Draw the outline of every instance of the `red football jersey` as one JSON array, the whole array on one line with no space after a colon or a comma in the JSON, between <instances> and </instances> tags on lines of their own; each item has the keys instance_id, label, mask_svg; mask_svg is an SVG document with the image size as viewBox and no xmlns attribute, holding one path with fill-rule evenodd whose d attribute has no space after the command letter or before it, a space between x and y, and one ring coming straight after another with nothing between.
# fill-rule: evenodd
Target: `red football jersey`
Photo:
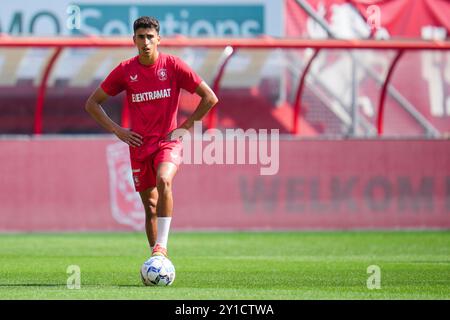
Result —
<instances>
[{"instance_id":1,"label":"red football jersey","mask_svg":"<svg viewBox=\"0 0 450 320\"><path fill-rule=\"evenodd\" d=\"M177 114L181 87L193 94L202 80L193 70L177 57L159 52L158 58L154 64L147 66L140 63L137 56L122 62L113 70L101 84L101 88L110 96L114 96L126 89L126 91L130 114L131 130L143 136L143 145L139 147L130 147L130 155L132 159L142 160L157 150L161 140L165 138L170 131L177 128Z\"/></svg>"}]
</instances>

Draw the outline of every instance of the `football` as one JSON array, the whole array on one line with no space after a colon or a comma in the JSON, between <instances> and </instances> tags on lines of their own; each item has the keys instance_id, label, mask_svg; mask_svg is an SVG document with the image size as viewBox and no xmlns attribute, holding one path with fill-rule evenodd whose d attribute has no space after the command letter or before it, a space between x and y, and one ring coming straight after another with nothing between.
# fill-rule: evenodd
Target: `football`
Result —
<instances>
[{"instance_id":1,"label":"football","mask_svg":"<svg viewBox=\"0 0 450 320\"><path fill-rule=\"evenodd\" d=\"M171 261L167 258L163 256L154 256L149 259L143 263L140 272L142 281L144 285L149 286L153 285L160 286L169 286L174 282L175 278L175 268Z\"/></svg>"}]
</instances>

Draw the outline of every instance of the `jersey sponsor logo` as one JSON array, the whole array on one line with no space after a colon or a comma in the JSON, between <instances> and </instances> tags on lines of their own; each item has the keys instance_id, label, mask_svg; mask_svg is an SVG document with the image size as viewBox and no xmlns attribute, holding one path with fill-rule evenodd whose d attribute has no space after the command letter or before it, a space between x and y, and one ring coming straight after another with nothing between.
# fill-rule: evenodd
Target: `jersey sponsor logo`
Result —
<instances>
[{"instance_id":1,"label":"jersey sponsor logo","mask_svg":"<svg viewBox=\"0 0 450 320\"><path fill-rule=\"evenodd\" d=\"M137 74L133 76L131 74L130 77L131 82L137 82L138 81L137 78Z\"/></svg>"},{"instance_id":2,"label":"jersey sponsor logo","mask_svg":"<svg viewBox=\"0 0 450 320\"><path fill-rule=\"evenodd\" d=\"M145 102L160 99L166 98L170 98L171 94L171 90L169 87L168 89L164 89L140 93L132 94L132 102Z\"/></svg>"},{"instance_id":3,"label":"jersey sponsor logo","mask_svg":"<svg viewBox=\"0 0 450 320\"><path fill-rule=\"evenodd\" d=\"M157 72L157 73L159 80L163 81L167 80L167 70L165 69L159 69Z\"/></svg>"}]
</instances>

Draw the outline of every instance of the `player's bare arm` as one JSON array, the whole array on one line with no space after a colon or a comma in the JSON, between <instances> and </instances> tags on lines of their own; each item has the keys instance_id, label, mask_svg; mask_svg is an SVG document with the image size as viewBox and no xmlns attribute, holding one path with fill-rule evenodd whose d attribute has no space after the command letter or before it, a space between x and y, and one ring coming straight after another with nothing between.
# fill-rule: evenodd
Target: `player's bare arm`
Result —
<instances>
[{"instance_id":1,"label":"player's bare arm","mask_svg":"<svg viewBox=\"0 0 450 320\"><path fill-rule=\"evenodd\" d=\"M106 113L101 105L106 101L109 97L102 88L97 88L88 99L85 106L85 110L103 127L110 132L115 134L118 138L129 145L133 147L137 147L142 145L142 136L128 129L124 128L120 126L111 119Z\"/></svg>"},{"instance_id":2,"label":"player's bare arm","mask_svg":"<svg viewBox=\"0 0 450 320\"><path fill-rule=\"evenodd\" d=\"M189 130L193 126L195 121L201 121L205 115L216 105L218 101L217 97L213 91L203 80L196 89L196 93L202 98L198 105L195 111L180 125L178 129L182 129ZM170 140L181 138L178 136L173 138L172 134L176 131L178 133L183 131L176 129L169 133L168 138Z\"/></svg>"}]
</instances>

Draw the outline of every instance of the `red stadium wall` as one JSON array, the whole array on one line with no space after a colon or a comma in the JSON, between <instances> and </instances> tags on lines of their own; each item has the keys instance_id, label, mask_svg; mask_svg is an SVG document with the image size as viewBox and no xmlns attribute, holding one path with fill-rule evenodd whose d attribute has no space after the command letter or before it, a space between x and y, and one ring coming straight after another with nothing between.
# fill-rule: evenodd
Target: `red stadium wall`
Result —
<instances>
[{"instance_id":1,"label":"red stadium wall","mask_svg":"<svg viewBox=\"0 0 450 320\"><path fill-rule=\"evenodd\" d=\"M446 0L335 0L308 0L307 3L332 26L336 19L335 15L339 9L341 14L345 5L352 5L366 21L371 22L370 18L374 13L373 6L376 6L379 11L380 27L385 28L393 38L420 38L424 36L430 28L443 28L449 36L450 32L450 21L448 18L448 13L450 9L450 3ZM312 36L308 32L308 23L311 23L303 9L298 5L296 0L286 0L285 5L285 32L287 36ZM354 27L358 27L354 20Z\"/></svg>"},{"instance_id":2,"label":"red stadium wall","mask_svg":"<svg viewBox=\"0 0 450 320\"><path fill-rule=\"evenodd\" d=\"M450 228L450 140L388 140L299 141L287 140L280 142L279 173L271 176L260 176L260 165L182 165L174 183L175 203L173 229L337 229ZM143 230L143 215L140 202L130 182L127 147L113 138L25 138L0 140L0 231L18 231Z\"/></svg>"}]
</instances>

